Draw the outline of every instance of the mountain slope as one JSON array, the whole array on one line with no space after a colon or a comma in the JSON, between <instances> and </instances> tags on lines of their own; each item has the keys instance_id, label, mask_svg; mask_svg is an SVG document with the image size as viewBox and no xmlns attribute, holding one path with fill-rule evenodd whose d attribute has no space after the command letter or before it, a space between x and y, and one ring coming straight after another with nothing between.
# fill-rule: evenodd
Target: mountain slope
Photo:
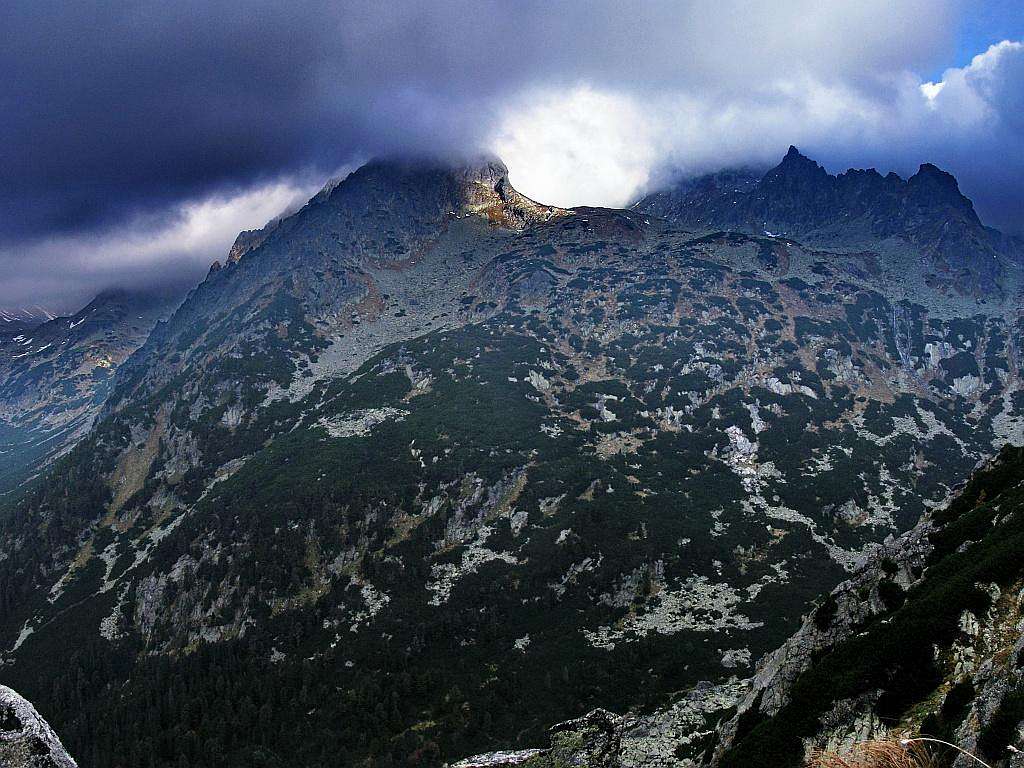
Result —
<instances>
[{"instance_id":1,"label":"mountain slope","mask_svg":"<svg viewBox=\"0 0 1024 768\"><path fill-rule=\"evenodd\" d=\"M160 293L143 293L114 290L102 293L76 314L68 317L53 317L8 337L0 337L0 495L9 493L55 458L66 452L91 426L108 392L117 366L141 345L157 321L169 313L181 297Z\"/></svg>"},{"instance_id":2,"label":"mountain slope","mask_svg":"<svg viewBox=\"0 0 1024 768\"><path fill-rule=\"evenodd\" d=\"M804 747L849 743L850 738L911 732L950 740L995 765L1016 764L1006 745L1021 747L1024 716L1024 671L1021 666L1024 641L1020 631L1023 614L1024 561L1020 555L1024 542L1024 451L1006 448L997 461L975 475L953 503L904 539L876 567L832 594L793 640L761 664L753 688L741 704L739 716L723 730L727 739L718 764L724 766L797 765ZM855 593L867 584L877 597L867 610ZM968 757L958 756L955 765L970 765Z\"/></svg>"},{"instance_id":3,"label":"mountain slope","mask_svg":"<svg viewBox=\"0 0 1024 768\"><path fill-rule=\"evenodd\" d=\"M0 634L5 678L44 707L74 750L97 766L213 760L222 765L335 765L338 753L354 764L435 763L490 748L536 744L549 725L599 707L653 711L676 693L707 680L722 702L738 694L728 682L792 633L817 594L842 580L885 538L911 528L982 457L1021 438L1018 306L1009 294L983 303L922 283L910 299L887 279L885 253L804 245L794 240L738 233L698 233L634 211L550 208L521 197L495 160L461 165L381 160L365 167L276 226L254 247L212 273L121 367L96 426L0 529ZM715 707L689 699L677 710L685 720Z\"/></svg>"},{"instance_id":4,"label":"mountain slope","mask_svg":"<svg viewBox=\"0 0 1024 768\"><path fill-rule=\"evenodd\" d=\"M1007 749L1024 746L1024 635L1024 561L1020 556L1024 515L1024 450L1005 448L996 460L980 467L951 503L896 540L888 541L860 571L819 601L793 636L759 661L751 679L715 687L700 686L678 698L672 707L641 716L619 717L602 711L553 727L547 748L469 758L459 766L506 765L540 768L561 764L629 768L671 764L784 768L802 765L815 748L848 756L855 745L869 739L930 737L949 741L997 766L1019 764L1019 755ZM978 763L953 749L935 748L937 764L964 767Z\"/></svg>"}]
</instances>

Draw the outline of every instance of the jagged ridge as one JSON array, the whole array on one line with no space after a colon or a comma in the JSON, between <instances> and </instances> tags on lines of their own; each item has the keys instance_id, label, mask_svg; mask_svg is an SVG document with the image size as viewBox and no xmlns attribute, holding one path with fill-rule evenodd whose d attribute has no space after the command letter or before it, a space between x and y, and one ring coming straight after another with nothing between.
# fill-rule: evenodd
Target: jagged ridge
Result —
<instances>
[{"instance_id":1,"label":"jagged ridge","mask_svg":"<svg viewBox=\"0 0 1024 768\"><path fill-rule=\"evenodd\" d=\"M900 238L912 245L957 292L982 297L1001 292L1006 259L1018 264L1024 255L1020 241L985 227L951 175L926 162L906 181L894 173L883 176L873 169L855 170L833 175L791 146L781 163L760 177L750 171L733 171L685 181L675 188L651 194L639 201L633 208L665 217L679 224L703 230L722 229L771 234L821 243L840 241L855 242Z\"/></svg>"}]
</instances>

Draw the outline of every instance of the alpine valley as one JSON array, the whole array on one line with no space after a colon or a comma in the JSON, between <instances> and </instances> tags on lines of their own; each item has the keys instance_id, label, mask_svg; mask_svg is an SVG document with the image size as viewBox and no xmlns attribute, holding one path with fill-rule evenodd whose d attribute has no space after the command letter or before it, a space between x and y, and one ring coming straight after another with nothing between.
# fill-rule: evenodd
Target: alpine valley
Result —
<instances>
[{"instance_id":1,"label":"alpine valley","mask_svg":"<svg viewBox=\"0 0 1024 768\"><path fill-rule=\"evenodd\" d=\"M83 768L170 766L499 766L798 766L807 752L881 734L931 732L1019 768L1024 695L1022 638L1024 425L1021 367L1024 243L984 226L952 176L928 164L908 179L855 169L834 177L794 148L765 175L737 169L683 182L622 209L548 207L517 193L500 161L374 160L264 230L246 232L184 300L106 293L72 318L55 318L0 337L0 438L15 443L0 475L0 675L15 725L0 711L0 742L31 720L57 766L74 757Z\"/></svg>"}]
</instances>

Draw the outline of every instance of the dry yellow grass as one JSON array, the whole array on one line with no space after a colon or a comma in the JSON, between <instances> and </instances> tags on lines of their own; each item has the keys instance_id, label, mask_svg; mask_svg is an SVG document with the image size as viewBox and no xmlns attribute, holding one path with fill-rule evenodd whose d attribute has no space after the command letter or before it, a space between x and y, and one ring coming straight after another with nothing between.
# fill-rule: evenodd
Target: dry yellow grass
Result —
<instances>
[{"instance_id":1,"label":"dry yellow grass","mask_svg":"<svg viewBox=\"0 0 1024 768\"><path fill-rule=\"evenodd\" d=\"M938 761L941 750L950 748L920 740L885 739L865 741L841 753L832 751L814 750L808 757L805 763L806 768L939 768L947 763Z\"/></svg>"}]
</instances>

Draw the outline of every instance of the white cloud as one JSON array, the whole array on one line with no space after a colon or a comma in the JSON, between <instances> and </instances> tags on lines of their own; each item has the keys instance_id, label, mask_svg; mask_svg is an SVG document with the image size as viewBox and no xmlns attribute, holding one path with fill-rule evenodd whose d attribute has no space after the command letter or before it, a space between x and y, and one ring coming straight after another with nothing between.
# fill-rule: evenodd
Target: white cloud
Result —
<instances>
[{"instance_id":1,"label":"white cloud","mask_svg":"<svg viewBox=\"0 0 1024 768\"><path fill-rule=\"evenodd\" d=\"M652 183L666 164L692 173L734 164L777 161L789 143L800 143L825 134L854 142L886 119L881 108L852 89L828 85L808 78L781 80L726 100L709 100L695 93L636 94L599 90L589 85L577 85L562 91L532 91L509 103L489 143L510 168L513 184L524 193L544 202L566 205L624 205Z\"/></svg>"},{"instance_id":2,"label":"white cloud","mask_svg":"<svg viewBox=\"0 0 1024 768\"><path fill-rule=\"evenodd\" d=\"M912 173L918 162L936 162L957 174L966 192L984 203L988 194L997 224L1013 227L1015 197L1007 197L1010 213L999 221L1000 189L1017 186L1024 165L1024 44L1005 40L977 56L964 67L947 69L938 81L927 81L907 70L873 75L870 88L848 74L835 78L786 66L750 78L745 88L709 86L690 87L679 81L656 87L616 87L580 80L560 85L526 87L485 108L495 115L486 144L507 162L516 188L540 201L564 205L624 205L661 180L666 165L691 174L739 164L767 165L778 160L790 142L838 170L848 163ZM286 178L233 193L184 203L157 224L139 219L99 234L45 238L14 249L0 250L0 267L9 273L0 290L0 305L21 302L26 295L68 310L89 299L97 286L142 284L153 279L200 277L213 259L223 257L239 230L257 228L284 210L298 206L316 192L320 183ZM46 271L24 270L25 264L47 264Z\"/></svg>"},{"instance_id":3,"label":"white cloud","mask_svg":"<svg viewBox=\"0 0 1024 768\"><path fill-rule=\"evenodd\" d=\"M655 132L661 127L646 120L640 104L628 95L597 91L585 84L566 91L536 91L522 97L507 111L492 141L492 149L509 165L511 182L526 194L535 196L543 202L567 205L624 205L635 189L644 186L659 160L657 153L660 141Z\"/></svg>"},{"instance_id":4,"label":"white cloud","mask_svg":"<svg viewBox=\"0 0 1024 768\"><path fill-rule=\"evenodd\" d=\"M488 143L511 168L513 183L527 195L555 204L623 205L651 185L666 165L691 174L738 164L764 165L778 160L791 142L826 162L849 162L909 173L921 162L943 163L967 182L967 190L985 198L976 153L983 146L988 157L1021 166L1024 88L1024 44L1005 40L975 57L966 67L947 69L939 82L927 82L907 69L874 76L871 88L851 76L830 79L811 72L776 74L766 70L761 78L751 78L745 89L725 92L706 87L635 90L604 88L588 83L529 90L506 102Z\"/></svg>"},{"instance_id":5,"label":"white cloud","mask_svg":"<svg viewBox=\"0 0 1024 768\"><path fill-rule=\"evenodd\" d=\"M47 238L13 250L0 250L0 265L14 262L48 264L47 274L22 273L0 287L0 304L18 303L28 287L39 300L62 311L73 311L89 300L97 285L149 285L165 276L179 281L190 277L198 279L215 259L223 259L238 233L243 230L261 227L273 218L304 203L318 190L319 185L289 180L281 180L229 194L220 194L201 200L184 203L160 224L135 221L96 235L81 235Z\"/></svg>"},{"instance_id":6,"label":"white cloud","mask_svg":"<svg viewBox=\"0 0 1024 768\"><path fill-rule=\"evenodd\" d=\"M1021 180L1024 175L1024 50L1019 42L1003 41L962 66L928 78L954 47L960 0L795 0L779 3L738 0L611 0L582 3L528 0L512 5L495 0L450 0L438 7L401 2L380 10L357 4L317 16L317 27L332 31L322 46L310 46L309 73L284 90L298 107L310 100L317 130L287 130L279 141L310 145L274 168L299 168L375 152L491 148L507 162L516 188L541 201L567 205L623 205L663 179L667 168L692 174L742 164L766 166L777 161L791 142L835 172L851 165L912 174L920 162L933 162L954 172L991 223L1020 230ZM76 302L100 286L184 273L199 277L213 258L222 258L238 230L260 226L283 208L309 196L317 186L290 178L179 205L159 222L132 220L96 236L80 231L62 238L46 237L0 250L0 304L73 295ZM248 94L260 108L245 125L255 136L277 135L260 119L267 99ZM137 109L148 116L148 100ZM303 121L281 120L291 128Z\"/></svg>"},{"instance_id":7,"label":"white cloud","mask_svg":"<svg viewBox=\"0 0 1024 768\"><path fill-rule=\"evenodd\" d=\"M928 101L931 108L935 108L934 101L945 86L945 82L927 82L921 84L920 87L921 92Z\"/></svg>"},{"instance_id":8,"label":"white cloud","mask_svg":"<svg viewBox=\"0 0 1024 768\"><path fill-rule=\"evenodd\" d=\"M1024 87L1024 43L1004 40L978 55L966 67L946 69L940 82L923 84L921 88L933 110L937 112L945 124L969 128L1001 120L1013 105L1006 102L1007 88L1013 89L1019 94Z\"/></svg>"}]
</instances>

